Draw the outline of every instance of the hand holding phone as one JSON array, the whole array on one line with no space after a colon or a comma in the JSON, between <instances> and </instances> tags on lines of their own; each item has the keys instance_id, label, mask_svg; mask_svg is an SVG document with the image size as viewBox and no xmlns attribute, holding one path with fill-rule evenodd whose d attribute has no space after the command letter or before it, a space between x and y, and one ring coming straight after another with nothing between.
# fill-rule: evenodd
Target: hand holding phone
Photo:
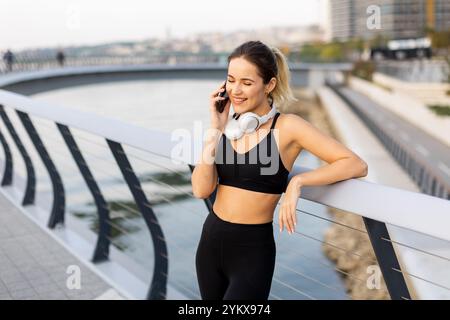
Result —
<instances>
[{"instance_id":1,"label":"hand holding phone","mask_svg":"<svg viewBox=\"0 0 450 320\"><path fill-rule=\"evenodd\" d=\"M222 87L224 90L218 93L220 94L216 95L222 97L226 99L224 99L216 101L215 104L216 108L219 113L222 113L226 105L229 100L229 98L228 94L226 90L226 80L225 83Z\"/></svg>"},{"instance_id":2,"label":"hand holding phone","mask_svg":"<svg viewBox=\"0 0 450 320\"><path fill-rule=\"evenodd\" d=\"M211 121L210 122L210 127L223 131L228 121L229 116L229 112L231 105L231 101L228 96L226 92L226 82L223 82L218 88L211 93L210 98L210 105L209 105Z\"/></svg>"}]
</instances>

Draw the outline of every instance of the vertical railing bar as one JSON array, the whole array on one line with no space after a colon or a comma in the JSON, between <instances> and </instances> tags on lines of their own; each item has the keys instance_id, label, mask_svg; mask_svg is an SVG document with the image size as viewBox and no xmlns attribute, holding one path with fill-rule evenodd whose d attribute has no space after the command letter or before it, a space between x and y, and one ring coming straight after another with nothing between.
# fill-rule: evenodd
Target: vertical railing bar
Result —
<instances>
[{"instance_id":1,"label":"vertical railing bar","mask_svg":"<svg viewBox=\"0 0 450 320\"><path fill-rule=\"evenodd\" d=\"M62 124L56 123L57 127L61 134L78 168L94 199L97 209L99 221L99 233L93 255L92 260L95 263L101 262L107 260L109 256L109 252L110 242L108 237L111 233L111 228L108 223L110 219L108 206L97 183L90 170L88 165L83 156L75 140L68 127Z\"/></svg>"},{"instance_id":2,"label":"vertical railing bar","mask_svg":"<svg viewBox=\"0 0 450 320\"><path fill-rule=\"evenodd\" d=\"M35 147L49 174L51 180L53 191L53 201L48 226L51 229L55 228L57 224L64 225L65 201L65 192L63 183L58 171L50 157L31 120L26 113L16 110L16 112L31 140Z\"/></svg>"},{"instance_id":3,"label":"vertical railing bar","mask_svg":"<svg viewBox=\"0 0 450 320\"><path fill-rule=\"evenodd\" d=\"M13 160L12 156L11 151L5 137L4 136L0 130L0 141L3 147L4 152L5 156L5 166L3 175L1 183L1 186L7 186L12 184L13 174L12 176L13 170Z\"/></svg>"},{"instance_id":4,"label":"vertical railing bar","mask_svg":"<svg viewBox=\"0 0 450 320\"><path fill-rule=\"evenodd\" d=\"M388 290L392 300L400 300L402 296L410 299L410 294L402 273L397 273L392 269L395 268L401 270L400 266L391 241L384 241L387 240L391 240L385 223L374 220L369 218L363 217L364 222L369 235L370 240L376 256Z\"/></svg>"},{"instance_id":5,"label":"vertical railing bar","mask_svg":"<svg viewBox=\"0 0 450 320\"><path fill-rule=\"evenodd\" d=\"M33 204L35 200L36 180L35 172L33 164L30 157L9 118L7 114L4 109L3 105L0 104L0 115L7 128L9 133L18 149L24 161L27 173L27 180L24 194L22 202L22 206Z\"/></svg>"},{"instance_id":6,"label":"vertical railing bar","mask_svg":"<svg viewBox=\"0 0 450 320\"><path fill-rule=\"evenodd\" d=\"M121 144L110 140L106 138L107 143L110 148L113 155L132 194L134 199L140 210L143 216L151 235L154 247L155 260L153 278L147 296L148 299L166 299L168 266L168 259L163 259L162 256L168 256L166 242L159 239L164 238L164 234L159 223L152 223L151 221L157 222L158 220L141 188L135 188L135 186L140 186L140 182L134 172Z\"/></svg>"}]
</instances>

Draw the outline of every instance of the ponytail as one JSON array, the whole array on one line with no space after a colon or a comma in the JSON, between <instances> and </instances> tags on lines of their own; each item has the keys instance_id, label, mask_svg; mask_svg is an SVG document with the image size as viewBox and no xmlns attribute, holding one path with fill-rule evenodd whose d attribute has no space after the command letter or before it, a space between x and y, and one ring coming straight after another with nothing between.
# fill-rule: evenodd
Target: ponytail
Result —
<instances>
[{"instance_id":1,"label":"ponytail","mask_svg":"<svg viewBox=\"0 0 450 320\"><path fill-rule=\"evenodd\" d=\"M270 94L275 104L281 110L279 111L283 110L287 107L294 102L299 101L294 96L289 84L291 77L289 69L287 60L284 54L276 47L272 47L271 49L274 55L275 55L278 72L276 76L277 83L274 89Z\"/></svg>"}]
</instances>

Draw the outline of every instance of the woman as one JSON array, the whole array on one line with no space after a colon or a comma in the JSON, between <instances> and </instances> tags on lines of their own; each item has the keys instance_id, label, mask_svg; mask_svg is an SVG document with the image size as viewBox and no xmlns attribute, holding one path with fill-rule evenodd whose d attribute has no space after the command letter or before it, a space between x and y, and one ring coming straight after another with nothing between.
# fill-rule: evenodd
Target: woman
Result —
<instances>
[{"instance_id":1,"label":"woman","mask_svg":"<svg viewBox=\"0 0 450 320\"><path fill-rule=\"evenodd\" d=\"M192 174L193 195L204 200L217 188L216 198L212 209L205 221L196 255L196 270L202 299L213 300L252 299L268 300L274 268L276 251L272 225L275 207L284 192L279 211L280 233L285 227L291 235L297 223L296 206L303 186L323 185L367 175L367 164L354 153L332 138L324 134L300 117L292 114L282 114L278 112L273 116L276 106L288 105L294 99L289 86L290 75L285 56L276 48L270 48L259 41L249 41L236 48L228 58L228 77L226 83L226 91L230 98L223 112L219 113L215 106L216 101L224 99L218 95L224 90L221 86L210 95L210 126L201 157ZM267 121L235 140L225 134L237 115L253 112ZM323 167L293 176L288 182L288 175L298 155L304 149L329 163ZM236 114L230 119L229 112L231 103ZM262 162L264 154L269 154L269 162Z\"/></svg>"}]
</instances>

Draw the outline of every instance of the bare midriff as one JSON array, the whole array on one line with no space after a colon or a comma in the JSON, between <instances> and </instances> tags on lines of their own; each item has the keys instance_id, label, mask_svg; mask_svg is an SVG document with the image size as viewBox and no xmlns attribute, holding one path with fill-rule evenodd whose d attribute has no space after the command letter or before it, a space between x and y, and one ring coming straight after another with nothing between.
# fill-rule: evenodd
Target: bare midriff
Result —
<instances>
[{"instance_id":1,"label":"bare midriff","mask_svg":"<svg viewBox=\"0 0 450 320\"><path fill-rule=\"evenodd\" d=\"M218 184L216 198L214 203L213 210L221 219L229 222L247 224L256 224L265 223L273 221L274 210L282 194L270 194L258 192L225 185Z\"/></svg>"}]
</instances>

